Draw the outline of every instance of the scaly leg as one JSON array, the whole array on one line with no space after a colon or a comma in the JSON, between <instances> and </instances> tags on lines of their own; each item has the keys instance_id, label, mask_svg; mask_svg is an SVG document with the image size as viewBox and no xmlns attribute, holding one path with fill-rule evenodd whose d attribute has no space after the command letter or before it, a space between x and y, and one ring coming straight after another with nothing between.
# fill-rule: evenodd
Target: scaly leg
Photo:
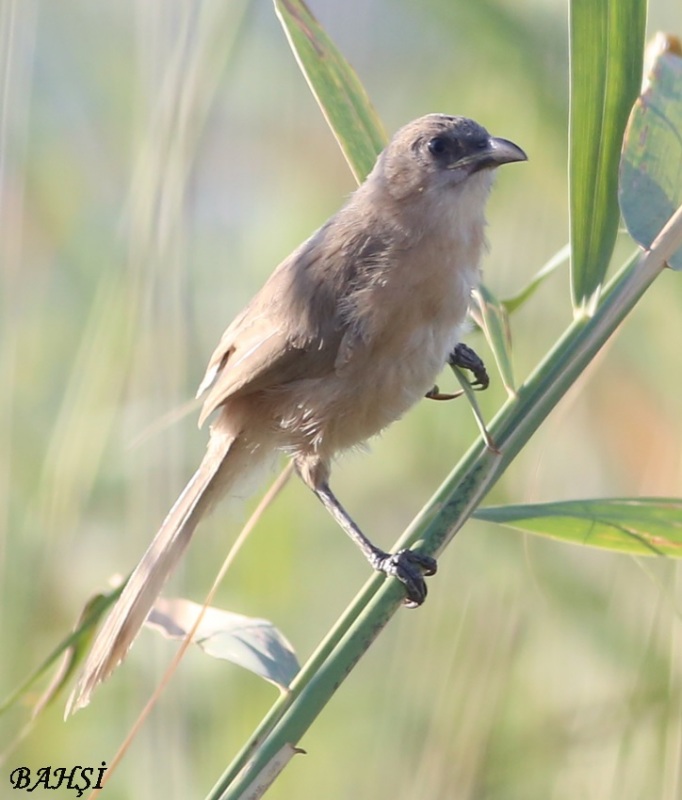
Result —
<instances>
[{"instance_id":1,"label":"scaly leg","mask_svg":"<svg viewBox=\"0 0 682 800\"><path fill-rule=\"evenodd\" d=\"M426 597L427 591L424 575L428 576L436 573L437 565L435 559L405 548L394 554L386 553L377 547L365 536L340 503L330 488L327 480L317 481L310 480L310 473L299 468L299 473L305 482L313 491L325 507L340 526L358 546L372 567L376 570L396 578L404 584L406 595L405 603L409 608L421 605Z\"/></svg>"}]
</instances>

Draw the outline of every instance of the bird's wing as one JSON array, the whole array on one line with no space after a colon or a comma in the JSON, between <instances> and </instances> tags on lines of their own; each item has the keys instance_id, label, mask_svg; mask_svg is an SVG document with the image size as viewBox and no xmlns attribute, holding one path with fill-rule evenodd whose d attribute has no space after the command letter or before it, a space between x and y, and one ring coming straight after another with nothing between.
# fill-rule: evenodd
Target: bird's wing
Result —
<instances>
[{"instance_id":1,"label":"bird's wing","mask_svg":"<svg viewBox=\"0 0 682 800\"><path fill-rule=\"evenodd\" d=\"M302 263L310 267L315 257L317 249L308 245L308 250L296 252L276 270L263 288L225 332L211 358L197 395L206 394L199 422L200 426L213 411L232 397L282 385L304 377L318 377L333 370L343 333L335 313L335 306L326 281L320 279L319 273L301 267Z\"/></svg>"},{"instance_id":2,"label":"bird's wing","mask_svg":"<svg viewBox=\"0 0 682 800\"><path fill-rule=\"evenodd\" d=\"M209 367L203 385L206 394L199 420L200 426L213 411L232 397L282 385L301 378L316 377L332 370L338 348L338 342L331 349L318 339L295 341L288 332L263 320L261 324L251 325L249 330L232 339L228 346L216 355L216 363Z\"/></svg>"}]
</instances>

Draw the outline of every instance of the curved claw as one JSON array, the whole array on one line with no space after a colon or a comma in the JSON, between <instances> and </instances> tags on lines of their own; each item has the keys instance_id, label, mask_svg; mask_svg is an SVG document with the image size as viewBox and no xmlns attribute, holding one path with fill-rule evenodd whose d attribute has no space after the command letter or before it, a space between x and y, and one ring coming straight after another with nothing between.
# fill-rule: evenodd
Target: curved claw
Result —
<instances>
[{"instance_id":1,"label":"curved claw","mask_svg":"<svg viewBox=\"0 0 682 800\"><path fill-rule=\"evenodd\" d=\"M442 393L437 385L433 385L435 386L425 394L425 398L434 400L443 401L455 399L463 395L463 391L461 390L454 393Z\"/></svg>"},{"instance_id":2,"label":"curved claw","mask_svg":"<svg viewBox=\"0 0 682 800\"><path fill-rule=\"evenodd\" d=\"M397 578L404 585L406 594L405 603L406 607L417 607L423 603L427 594L427 588L423 577L435 574L437 570L437 562L433 558L408 549L404 549L394 554L387 554L377 563L376 568L387 575Z\"/></svg>"}]
</instances>

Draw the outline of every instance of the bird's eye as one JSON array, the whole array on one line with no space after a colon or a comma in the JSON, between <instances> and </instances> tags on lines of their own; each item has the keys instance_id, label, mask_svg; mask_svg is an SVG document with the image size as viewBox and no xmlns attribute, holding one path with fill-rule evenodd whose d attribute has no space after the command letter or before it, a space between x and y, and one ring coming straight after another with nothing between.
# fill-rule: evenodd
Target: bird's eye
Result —
<instances>
[{"instance_id":1,"label":"bird's eye","mask_svg":"<svg viewBox=\"0 0 682 800\"><path fill-rule=\"evenodd\" d=\"M447 141L442 137L433 137L428 143L428 148L430 153L435 156L439 156L444 154L447 149Z\"/></svg>"}]
</instances>

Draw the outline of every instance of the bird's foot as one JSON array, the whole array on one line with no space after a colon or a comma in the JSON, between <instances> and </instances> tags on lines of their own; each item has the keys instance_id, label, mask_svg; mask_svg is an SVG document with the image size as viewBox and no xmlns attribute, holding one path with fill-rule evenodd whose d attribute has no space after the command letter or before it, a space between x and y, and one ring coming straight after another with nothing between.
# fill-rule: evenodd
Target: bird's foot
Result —
<instances>
[{"instance_id":1,"label":"bird's foot","mask_svg":"<svg viewBox=\"0 0 682 800\"><path fill-rule=\"evenodd\" d=\"M460 342L456 346L452 353L448 359L449 366L465 369L472 373L474 379L471 383L472 388L479 390L484 390L488 388L490 381L484 362L473 349Z\"/></svg>"},{"instance_id":2,"label":"bird's foot","mask_svg":"<svg viewBox=\"0 0 682 800\"><path fill-rule=\"evenodd\" d=\"M378 551L376 557L372 561L373 567L389 576L397 578L404 585L406 594L405 605L412 608L421 605L428 594L424 576L431 576L437 572L437 562L433 558L405 548L394 554L385 553Z\"/></svg>"}]
</instances>

